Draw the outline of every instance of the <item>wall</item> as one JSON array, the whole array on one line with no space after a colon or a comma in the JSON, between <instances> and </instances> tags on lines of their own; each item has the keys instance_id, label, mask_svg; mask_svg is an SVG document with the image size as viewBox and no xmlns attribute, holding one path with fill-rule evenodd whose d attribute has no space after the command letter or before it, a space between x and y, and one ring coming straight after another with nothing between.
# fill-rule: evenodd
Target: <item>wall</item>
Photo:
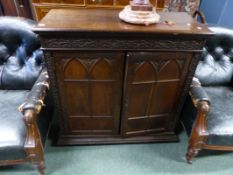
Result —
<instances>
[{"instance_id":1,"label":"wall","mask_svg":"<svg viewBox=\"0 0 233 175\"><path fill-rule=\"evenodd\" d=\"M233 28L233 0L202 0L200 7L200 10L204 13L206 17L207 23L213 24L217 24L217 25L226 27L231 28Z\"/></svg>"}]
</instances>

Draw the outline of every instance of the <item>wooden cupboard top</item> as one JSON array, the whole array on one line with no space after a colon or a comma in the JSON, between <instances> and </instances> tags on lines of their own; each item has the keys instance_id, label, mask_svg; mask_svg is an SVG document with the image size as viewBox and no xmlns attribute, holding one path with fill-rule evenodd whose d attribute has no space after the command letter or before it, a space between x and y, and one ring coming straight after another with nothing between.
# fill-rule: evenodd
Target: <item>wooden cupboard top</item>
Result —
<instances>
[{"instance_id":1,"label":"wooden cupboard top","mask_svg":"<svg viewBox=\"0 0 233 175\"><path fill-rule=\"evenodd\" d=\"M34 29L35 33L67 32L71 33L76 32L86 32L84 33L94 32L107 33L105 32L113 33L111 32L118 33L160 33L178 35L178 34L201 35L211 35L213 34L205 25L198 22L185 12L163 12L159 13L161 17L160 22L149 26L137 25L129 24L124 22L119 19L118 14L120 10L106 9L93 9L52 9L38 24ZM173 21L175 25L170 25L163 23L166 21Z\"/></svg>"}]
</instances>

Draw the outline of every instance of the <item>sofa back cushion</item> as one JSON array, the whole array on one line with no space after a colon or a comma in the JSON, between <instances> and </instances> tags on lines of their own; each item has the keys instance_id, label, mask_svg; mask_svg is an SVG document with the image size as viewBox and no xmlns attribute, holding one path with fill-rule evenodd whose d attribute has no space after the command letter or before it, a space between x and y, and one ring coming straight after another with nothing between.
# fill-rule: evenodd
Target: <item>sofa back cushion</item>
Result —
<instances>
[{"instance_id":1,"label":"sofa back cushion","mask_svg":"<svg viewBox=\"0 0 233 175\"><path fill-rule=\"evenodd\" d=\"M200 81L203 85L207 86L218 85L227 85L231 84L232 80L233 70L233 30L221 27L210 27L208 28L214 32L215 32L215 36L211 37L206 43L205 47L204 47L201 60L198 65L196 70L195 75Z\"/></svg>"},{"instance_id":2,"label":"sofa back cushion","mask_svg":"<svg viewBox=\"0 0 233 175\"><path fill-rule=\"evenodd\" d=\"M12 17L0 17L0 89L16 89L20 90L25 89L30 89L36 80L42 68L43 60L43 54L40 48L40 43L39 39L36 34L32 32L33 22L25 19Z\"/></svg>"}]
</instances>

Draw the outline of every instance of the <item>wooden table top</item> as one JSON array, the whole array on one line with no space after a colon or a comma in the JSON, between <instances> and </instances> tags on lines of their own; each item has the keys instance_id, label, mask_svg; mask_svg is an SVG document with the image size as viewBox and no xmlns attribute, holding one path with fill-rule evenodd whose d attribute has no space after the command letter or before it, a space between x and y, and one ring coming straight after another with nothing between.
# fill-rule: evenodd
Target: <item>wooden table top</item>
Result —
<instances>
[{"instance_id":1,"label":"wooden table top","mask_svg":"<svg viewBox=\"0 0 233 175\"><path fill-rule=\"evenodd\" d=\"M65 32L97 32L131 33L156 33L178 35L180 34L185 35L212 35L213 33L203 24L199 23L189 15L184 12L160 12L161 19L159 23L150 25L149 26L128 24L124 22L119 19L118 14L120 10L108 9L96 9L52 9L38 24L33 30L37 33ZM170 21L174 22L174 25L169 25L164 22L166 21Z\"/></svg>"}]
</instances>

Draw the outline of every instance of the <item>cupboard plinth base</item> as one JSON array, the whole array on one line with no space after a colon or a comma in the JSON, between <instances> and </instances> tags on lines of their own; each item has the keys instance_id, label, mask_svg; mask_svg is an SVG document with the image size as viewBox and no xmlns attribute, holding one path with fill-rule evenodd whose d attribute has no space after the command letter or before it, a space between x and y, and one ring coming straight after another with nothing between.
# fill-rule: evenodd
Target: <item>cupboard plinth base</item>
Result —
<instances>
[{"instance_id":1,"label":"cupboard plinth base","mask_svg":"<svg viewBox=\"0 0 233 175\"><path fill-rule=\"evenodd\" d=\"M119 136L115 136L93 137L79 137L76 135L61 135L58 140L57 145L90 145L113 144L118 144L137 143L149 143L168 142L175 142L179 141L179 140L175 133L165 133L162 135L155 135L147 136L149 135L144 136L126 137Z\"/></svg>"}]
</instances>

